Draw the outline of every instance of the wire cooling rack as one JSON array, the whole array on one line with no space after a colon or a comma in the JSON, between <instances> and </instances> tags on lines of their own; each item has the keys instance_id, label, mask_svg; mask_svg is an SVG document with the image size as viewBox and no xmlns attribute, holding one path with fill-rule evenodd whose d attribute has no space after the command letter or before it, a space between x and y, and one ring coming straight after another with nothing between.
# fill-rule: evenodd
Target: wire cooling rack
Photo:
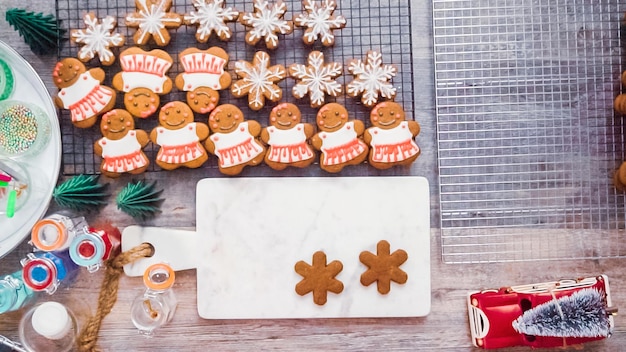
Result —
<instances>
[{"instance_id":1,"label":"wire cooling rack","mask_svg":"<svg viewBox=\"0 0 626 352\"><path fill-rule=\"evenodd\" d=\"M625 158L623 117L613 115L613 99L620 91L619 77L622 70L623 54L620 37L620 23L626 10L626 4L617 0L433 0L433 21L438 138L442 253L444 261L450 263L615 257L626 256L624 195L616 191L612 184L613 172Z\"/></svg>"},{"instance_id":2,"label":"wire cooling rack","mask_svg":"<svg viewBox=\"0 0 626 352\"><path fill-rule=\"evenodd\" d=\"M317 43L311 47L302 43L303 29L296 27L291 35L279 36L279 46L274 50L267 50L262 42L255 47L245 44L246 27L238 23L229 23L233 37L227 42L222 42L213 35L207 44L198 43L195 38L195 26L182 26L176 30L170 30L172 40L168 46L161 48L172 56L174 63L168 74L173 80L179 72L177 53L189 47L204 49L213 46L219 46L226 50L230 57L227 69L235 79L234 62L240 60L250 61L258 49L270 53L272 65L281 64L285 66L295 63L305 64L309 52L313 50L323 51L326 62L338 62L344 64L344 74L336 80L344 86L353 79L346 69L347 62L351 59L364 59L368 50L382 51L384 64L394 64L399 72L391 82L397 90L396 101L403 105L407 118L412 118L414 109L411 44L410 0L377 0L364 2L352 0L339 0L335 15L342 15L347 18L346 28L335 31L336 39L334 47L326 48ZM80 47L69 41L69 29L84 29L83 14L93 11L97 17L114 16L118 22L117 32L126 36L126 43L120 50L114 49L115 53L134 45L132 36L136 29L126 27L124 21L125 15L135 11L134 0L56 0L57 16L64 28L68 30L64 44L59 53L59 58L76 57ZM71 124L68 110L62 110L60 114L63 146L63 175L99 173L100 158L93 154L93 143L101 137L98 124L88 129L78 129ZM269 113L274 104L268 102L262 110L255 112L247 108L247 98L234 98L228 89L220 92L220 103L230 103L239 106L247 119L257 120L262 126L267 126ZM302 121L315 124L316 109L310 108L308 97L298 100L290 93L295 81L288 77L278 84L283 90L283 101L296 104L302 112ZM341 95L336 98L327 97L327 102L338 102L346 107L351 117L361 120L369 127L369 109L363 106L358 99ZM172 11L181 14L188 13L195 10L191 0L173 0ZM253 0L227 0L225 5L241 11L253 12ZM248 176L284 174L261 165L253 168L245 168L243 175ZM285 0L288 10L285 19L289 20L304 11L301 1ZM357 165L341 173L364 175L381 173L366 165ZM156 116L137 120L137 127L150 132L157 124ZM176 100L185 101L185 94L174 89L172 92L161 97L161 104ZM106 74L105 85L111 86L112 76L121 70L117 60L111 67L103 67ZM219 176L216 158L211 158L203 167L207 169L205 177ZM314 165L303 170L289 170L290 175L325 175ZM154 160L158 148L150 144L145 150L150 160ZM195 121L207 123L208 116L195 115ZM95 59L85 65L89 68L99 66L99 60ZM123 108L122 94L118 94L117 108ZM152 162L149 172L161 171ZM152 45L142 47L145 51L159 47ZM394 170L383 173L403 173L407 170ZM173 174L185 171L180 170L168 171Z\"/></svg>"}]
</instances>

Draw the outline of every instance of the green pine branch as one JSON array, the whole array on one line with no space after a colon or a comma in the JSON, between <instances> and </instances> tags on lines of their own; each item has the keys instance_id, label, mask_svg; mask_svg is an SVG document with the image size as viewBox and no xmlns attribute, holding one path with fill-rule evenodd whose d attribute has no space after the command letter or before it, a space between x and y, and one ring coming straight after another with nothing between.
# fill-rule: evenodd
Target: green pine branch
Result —
<instances>
[{"instance_id":1,"label":"green pine branch","mask_svg":"<svg viewBox=\"0 0 626 352\"><path fill-rule=\"evenodd\" d=\"M60 38L66 31L58 26L56 18L52 14L45 15L42 13L29 12L24 9L13 8L7 10L5 18L10 25L22 36L33 52L39 55L49 54L57 49Z\"/></svg>"},{"instance_id":2,"label":"green pine branch","mask_svg":"<svg viewBox=\"0 0 626 352\"><path fill-rule=\"evenodd\" d=\"M53 191L52 197L59 206L77 211L82 210L92 210L97 207L106 204L105 199L110 196L106 191L108 184L103 185L98 183L99 175L77 175L67 180L56 187Z\"/></svg>"},{"instance_id":3,"label":"green pine branch","mask_svg":"<svg viewBox=\"0 0 626 352\"><path fill-rule=\"evenodd\" d=\"M156 185L156 181L152 183L146 183L142 181L132 181L121 190L116 199L118 209L126 213L134 218L143 219L153 217L156 213L160 212L160 206L163 201L163 199L159 197L163 190L157 190L155 186Z\"/></svg>"}]
</instances>

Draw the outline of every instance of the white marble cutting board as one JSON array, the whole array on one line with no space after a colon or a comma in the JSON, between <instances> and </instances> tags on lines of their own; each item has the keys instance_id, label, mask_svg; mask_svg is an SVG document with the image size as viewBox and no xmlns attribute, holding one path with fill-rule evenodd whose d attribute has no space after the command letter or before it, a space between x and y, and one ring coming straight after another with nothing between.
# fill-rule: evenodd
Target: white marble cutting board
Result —
<instances>
[{"instance_id":1,"label":"white marble cutting board","mask_svg":"<svg viewBox=\"0 0 626 352\"><path fill-rule=\"evenodd\" d=\"M197 186L198 278L198 311L200 316L207 319L308 318L323 317L402 317L427 315L430 309L430 221L429 192L427 179L418 177L328 177L324 178L222 178L201 180ZM359 261L359 254L365 250L376 253L376 243L385 239L391 244L391 252L401 248L408 253L408 259L401 267L408 275L408 281L403 286L392 282L391 291L385 296L378 292L375 283L367 287L360 284L360 275L368 268ZM326 253L328 262L340 260L344 269L335 277L344 283L344 291L339 294L329 293L327 303L322 306L314 304L311 293L301 297L295 291L295 285L303 278L293 270L296 262L303 260L310 264L314 252L320 250Z\"/></svg>"}]
</instances>

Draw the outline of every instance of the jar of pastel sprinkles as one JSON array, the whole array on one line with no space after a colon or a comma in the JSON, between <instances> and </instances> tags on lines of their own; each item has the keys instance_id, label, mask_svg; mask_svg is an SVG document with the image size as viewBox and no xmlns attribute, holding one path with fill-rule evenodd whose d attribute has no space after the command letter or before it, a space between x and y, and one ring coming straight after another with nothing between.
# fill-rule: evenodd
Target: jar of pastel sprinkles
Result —
<instances>
[{"instance_id":1,"label":"jar of pastel sprinkles","mask_svg":"<svg viewBox=\"0 0 626 352\"><path fill-rule=\"evenodd\" d=\"M46 146L50 139L51 129L50 121L47 113L37 105L21 101L13 100L0 101L0 156L13 157L31 156L36 155Z\"/></svg>"}]
</instances>

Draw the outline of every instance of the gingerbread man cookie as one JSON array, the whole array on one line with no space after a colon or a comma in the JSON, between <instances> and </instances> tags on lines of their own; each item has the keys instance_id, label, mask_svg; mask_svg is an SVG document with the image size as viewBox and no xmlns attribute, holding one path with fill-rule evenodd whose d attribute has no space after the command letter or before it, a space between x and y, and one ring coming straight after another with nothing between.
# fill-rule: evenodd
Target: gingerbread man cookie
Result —
<instances>
[{"instance_id":1,"label":"gingerbread man cookie","mask_svg":"<svg viewBox=\"0 0 626 352\"><path fill-rule=\"evenodd\" d=\"M360 139L364 131L364 123L358 120L349 120L348 113L346 109L341 105L336 103L330 103L325 105L319 110L316 120L319 132L310 139L314 148L321 151L320 160L320 167L327 172L335 173L340 172L346 165L355 165L363 162L367 158L368 150L368 146Z\"/></svg>"},{"instance_id":2,"label":"gingerbread man cookie","mask_svg":"<svg viewBox=\"0 0 626 352\"><path fill-rule=\"evenodd\" d=\"M371 147L368 160L371 165L378 169L387 169L397 165L408 165L415 161L420 154L420 149L413 139L420 133L420 125L415 121L406 121L404 112L400 104L393 102L383 102L376 105L370 113L370 118L372 126L367 129L364 134L364 141Z\"/></svg>"},{"instance_id":3,"label":"gingerbread man cookie","mask_svg":"<svg viewBox=\"0 0 626 352\"><path fill-rule=\"evenodd\" d=\"M269 146L265 158L265 163L274 170L282 170L289 166L301 168L309 166L314 160L314 151L308 143L308 139L314 134L314 129L313 125L301 122L301 115L300 111L296 105L289 103L283 103L273 108L270 114L270 126L263 128L261 135L261 140Z\"/></svg>"},{"instance_id":4,"label":"gingerbread man cookie","mask_svg":"<svg viewBox=\"0 0 626 352\"><path fill-rule=\"evenodd\" d=\"M103 135L94 145L94 150L95 154L102 157L100 170L103 175L114 178L118 177L123 173L138 174L143 172L149 167L149 161L142 149L146 146L149 141L147 133L140 129L135 129L133 117L126 111L122 109L115 109L103 115L100 125L100 129Z\"/></svg>"},{"instance_id":5,"label":"gingerbread man cookie","mask_svg":"<svg viewBox=\"0 0 626 352\"><path fill-rule=\"evenodd\" d=\"M332 16L337 6L336 0L323 0L319 2L312 0L302 0L302 6L306 12L297 15L294 21L294 25L298 27L302 27L306 29L303 35L303 42L308 45L312 44L319 38L323 46L332 46L335 41L334 30L342 28L346 26L346 19L342 16Z\"/></svg>"},{"instance_id":6,"label":"gingerbread man cookie","mask_svg":"<svg viewBox=\"0 0 626 352\"><path fill-rule=\"evenodd\" d=\"M208 156L201 142L205 140L209 134L209 129L207 125L203 123L194 122L194 116L192 111L189 106L182 102L178 101L174 101L165 105L160 109L159 116L159 126L153 129L150 134L150 138L153 143L160 146L159 150L156 157L156 164L166 170L172 170L182 166L190 168L198 168L208 160Z\"/></svg>"},{"instance_id":7,"label":"gingerbread man cookie","mask_svg":"<svg viewBox=\"0 0 626 352\"><path fill-rule=\"evenodd\" d=\"M250 13L242 13L239 17L239 22L243 25L250 28L245 37L245 41L249 44L254 46L263 38L268 49L275 49L278 45L278 34L290 34L293 30L293 22L284 20L283 18L287 10L287 6L282 0L278 0L272 4L267 0L254 0L254 12Z\"/></svg>"},{"instance_id":8,"label":"gingerbread man cookie","mask_svg":"<svg viewBox=\"0 0 626 352\"><path fill-rule=\"evenodd\" d=\"M230 104L219 105L210 115L209 120L209 128L212 133L205 142L206 149L212 154L216 155L219 160L218 166L221 173L228 175L236 175L242 172L243 168L248 165L253 166L259 165L263 161L266 151L265 147L258 138L261 131L261 126L258 122L251 120L246 121L241 110L234 105Z\"/></svg>"},{"instance_id":9,"label":"gingerbread man cookie","mask_svg":"<svg viewBox=\"0 0 626 352\"><path fill-rule=\"evenodd\" d=\"M181 15L169 11L172 5L172 0L135 0L136 12L127 15L125 19L127 26L137 28L137 30L133 37L136 45L143 45L147 44L150 38L154 38L154 42L159 46L165 46L170 42L171 38L167 28L177 28L181 26L183 22Z\"/></svg>"},{"instance_id":10,"label":"gingerbread man cookie","mask_svg":"<svg viewBox=\"0 0 626 352\"><path fill-rule=\"evenodd\" d=\"M119 33L112 33L116 26L116 22L115 18L111 16L107 16L100 20L96 17L94 13L91 12L84 15L83 21L88 28L79 30L72 30L70 36L71 40L76 43L83 45L78 53L78 57L81 61L86 62L98 56L102 65L109 66L115 61L115 56L111 50L111 47L119 47L124 44L125 38Z\"/></svg>"},{"instance_id":11,"label":"gingerbread man cookie","mask_svg":"<svg viewBox=\"0 0 626 352\"><path fill-rule=\"evenodd\" d=\"M206 43L214 31L218 38L223 41L230 39L232 34L230 28L225 23L235 21L239 18L239 12L231 7L225 8L225 0L193 0L193 6L197 9L183 16L185 25L196 25L197 29L195 37L199 43Z\"/></svg>"},{"instance_id":12,"label":"gingerbread man cookie","mask_svg":"<svg viewBox=\"0 0 626 352\"><path fill-rule=\"evenodd\" d=\"M172 81L166 74L170 67L172 66L173 60L166 51L157 49L147 52L137 47L131 47L120 53L120 62L122 71L117 73L113 78L112 84L114 88L125 93L124 98L124 104L126 108L133 116L141 118L146 118L155 113L160 104L160 95L169 93L173 85Z\"/></svg>"},{"instance_id":13,"label":"gingerbread man cookie","mask_svg":"<svg viewBox=\"0 0 626 352\"><path fill-rule=\"evenodd\" d=\"M273 102L279 101L282 97L282 89L275 84L282 80L286 77L286 71L284 66L280 65L270 66L270 56L262 50L255 53L252 63L245 61L237 61L235 64L235 71L242 79L235 81L231 87L231 93L236 97L248 96L248 104L249 108L256 111L264 107L266 98Z\"/></svg>"},{"instance_id":14,"label":"gingerbread man cookie","mask_svg":"<svg viewBox=\"0 0 626 352\"><path fill-rule=\"evenodd\" d=\"M215 108L219 101L219 95L217 91L229 87L231 82L231 76L224 70L228 60L228 54L222 49L218 47L212 47L206 50L202 50L195 48L189 48L182 51L179 55L179 60L184 71L177 76L175 80L175 84L178 89L182 91L187 91L187 102L194 112L205 114L209 112Z\"/></svg>"},{"instance_id":15,"label":"gingerbread man cookie","mask_svg":"<svg viewBox=\"0 0 626 352\"><path fill-rule=\"evenodd\" d=\"M347 70L354 76L354 80L349 83L346 87L346 92L349 96L354 97L361 95L361 100L364 105L368 107L372 107L378 102L379 96L388 99L393 99L396 94L396 90L389 81L396 75L397 70L395 66L382 64L382 53L375 51L368 51L365 62L358 60L351 60L348 65Z\"/></svg>"},{"instance_id":16,"label":"gingerbread man cookie","mask_svg":"<svg viewBox=\"0 0 626 352\"><path fill-rule=\"evenodd\" d=\"M114 90L100 84L104 81L105 73L101 68L94 68L87 70L83 63L74 58L65 58L56 64L52 74L54 84L60 89L54 100L56 105L61 108L70 110L72 123L77 127L82 128L89 128L95 124L98 116L114 108L116 95Z\"/></svg>"}]
</instances>

